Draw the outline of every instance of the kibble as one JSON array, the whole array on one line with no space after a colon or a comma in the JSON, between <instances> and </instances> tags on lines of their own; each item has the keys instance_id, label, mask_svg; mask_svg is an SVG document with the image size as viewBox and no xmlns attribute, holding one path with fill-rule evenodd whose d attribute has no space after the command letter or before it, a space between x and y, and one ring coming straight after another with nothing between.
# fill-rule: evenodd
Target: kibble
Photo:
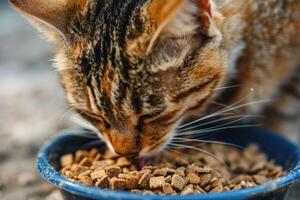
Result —
<instances>
[{"instance_id":1,"label":"kibble","mask_svg":"<svg viewBox=\"0 0 300 200\"><path fill-rule=\"evenodd\" d=\"M161 189L165 183L165 179L164 176L160 176L158 177L151 177L149 181L150 190L151 189Z\"/></svg>"},{"instance_id":2,"label":"kibble","mask_svg":"<svg viewBox=\"0 0 300 200\"><path fill-rule=\"evenodd\" d=\"M272 161L268 161L266 155L262 153L256 145L251 145L243 151L234 148L221 145L206 145L201 148L215 155L224 162L221 162L209 155L190 150L185 150L184 154L167 152L145 161L145 166L139 165L137 160L133 160L123 157L119 157L109 151L100 151L94 148L89 151L84 150L80 150L72 154L67 154L61 157L60 162L62 175L71 180L85 184L89 186L94 186L100 189L109 189L121 191L129 191L140 194L161 194L170 195L179 194L183 195L217 193L234 190L239 190L245 188L254 187L276 179L285 175L283 168L277 165Z\"/></svg>"}]
</instances>

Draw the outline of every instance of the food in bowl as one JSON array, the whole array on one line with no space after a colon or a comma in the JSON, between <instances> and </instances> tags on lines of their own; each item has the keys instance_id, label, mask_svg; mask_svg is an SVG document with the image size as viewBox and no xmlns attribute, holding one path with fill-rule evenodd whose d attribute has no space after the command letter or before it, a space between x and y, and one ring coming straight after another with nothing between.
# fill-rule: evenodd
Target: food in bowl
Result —
<instances>
[{"instance_id":1,"label":"food in bowl","mask_svg":"<svg viewBox=\"0 0 300 200\"><path fill-rule=\"evenodd\" d=\"M179 194L183 195L192 194L200 194L217 193L253 187L278 179L286 174L282 167L267 159L267 156L255 145L250 145L244 149L239 149L219 144L202 145L200 150L192 149L183 149L180 151L172 151L164 152L152 158L144 160L131 160L125 157L119 157L107 150L102 151L95 148L88 151L84 150L79 150L73 154L67 154L61 157L61 174L71 180L102 189L109 189L121 191L127 191L144 194L153 194L172 195Z\"/></svg>"}]
</instances>

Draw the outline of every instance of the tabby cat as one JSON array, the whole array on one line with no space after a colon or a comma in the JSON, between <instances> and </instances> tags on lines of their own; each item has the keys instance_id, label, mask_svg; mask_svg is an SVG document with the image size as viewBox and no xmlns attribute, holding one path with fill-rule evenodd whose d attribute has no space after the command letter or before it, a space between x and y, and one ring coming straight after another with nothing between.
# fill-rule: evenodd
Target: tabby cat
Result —
<instances>
[{"instance_id":1,"label":"tabby cat","mask_svg":"<svg viewBox=\"0 0 300 200\"><path fill-rule=\"evenodd\" d=\"M41 30L52 41L56 43L58 48L55 65L60 74L67 99L74 109L97 128L110 148L117 154L131 156L143 156L150 155L164 149L174 136L180 122L190 116L200 114L209 119L211 111L218 107L211 104L228 105L227 111L236 111L232 105L245 105L234 107L242 113L251 114L271 113L263 120L266 127L279 129L281 124L299 120L300 78L300 0L294 0L10 0L11 4ZM271 101L262 103L265 99Z\"/></svg>"}]
</instances>

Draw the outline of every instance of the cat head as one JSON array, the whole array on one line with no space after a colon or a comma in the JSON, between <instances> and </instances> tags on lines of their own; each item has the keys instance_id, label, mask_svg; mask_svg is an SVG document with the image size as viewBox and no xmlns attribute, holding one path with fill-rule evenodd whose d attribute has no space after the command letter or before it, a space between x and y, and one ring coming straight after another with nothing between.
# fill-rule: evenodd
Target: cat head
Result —
<instances>
[{"instance_id":1,"label":"cat head","mask_svg":"<svg viewBox=\"0 0 300 200\"><path fill-rule=\"evenodd\" d=\"M195 111L199 112L214 94L216 87L221 83L226 71L224 54L222 48L222 35L217 26L223 20L212 0L45 0L9 0L13 5L26 16L53 41L58 45L57 66L67 98L75 110L92 123L101 133L112 150L121 155L136 155L145 156L162 149L172 137L177 124L182 119Z\"/></svg>"}]
</instances>

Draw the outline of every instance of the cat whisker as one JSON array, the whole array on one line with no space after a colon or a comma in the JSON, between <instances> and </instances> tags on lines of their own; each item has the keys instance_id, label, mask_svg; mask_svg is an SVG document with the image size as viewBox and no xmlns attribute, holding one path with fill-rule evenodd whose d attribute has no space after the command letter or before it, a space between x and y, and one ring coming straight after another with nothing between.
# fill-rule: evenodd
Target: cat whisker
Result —
<instances>
[{"instance_id":1,"label":"cat whisker","mask_svg":"<svg viewBox=\"0 0 300 200\"><path fill-rule=\"evenodd\" d=\"M200 145L207 144L215 144L228 146L237 148L242 149L244 149L244 147L242 147L242 146L231 143L224 142L218 141L209 140L205 140L193 138L185 138L184 138L177 137L173 138L172 142L176 144L176 142L195 142L199 143L195 145L199 145L200 142Z\"/></svg>"},{"instance_id":2,"label":"cat whisker","mask_svg":"<svg viewBox=\"0 0 300 200\"><path fill-rule=\"evenodd\" d=\"M242 85L240 84L236 84L238 85L225 86L213 89L216 91L220 90L224 90L234 88L240 87Z\"/></svg>"},{"instance_id":3,"label":"cat whisker","mask_svg":"<svg viewBox=\"0 0 300 200\"><path fill-rule=\"evenodd\" d=\"M231 115L221 118L215 120L209 121L205 123L196 124L196 125L189 127L188 128L180 129L180 132L183 132L193 130L193 129L201 127L206 125L213 124L215 123L224 121L232 119L238 118L240 119L237 121L243 120L249 118L261 118L264 116L260 115ZM226 123L225 125L227 125Z\"/></svg>"},{"instance_id":4,"label":"cat whisker","mask_svg":"<svg viewBox=\"0 0 300 200\"><path fill-rule=\"evenodd\" d=\"M210 103L223 108L226 108L231 105L227 105L216 101L211 101ZM228 113L237 114L243 114L238 110L236 110L234 111Z\"/></svg>"},{"instance_id":5,"label":"cat whisker","mask_svg":"<svg viewBox=\"0 0 300 200\"><path fill-rule=\"evenodd\" d=\"M91 130L99 135L100 135L100 133L98 129L89 122L78 115L75 115L72 119L72 121L78 125L79 126L83 128L85 128Z\"/></svg>"},{"instance_id":6,"label":"cat whisker","mask_svg":"<svg viewBox=\"0 0 300 200\"><path fill-rule=\"evenodd\" d=\"M250 96L252 94L253 90L251 90L249 94L244 97L230 105L220 110L208 115L203 117L199 119L197 119L193 121L182 125L178 127L179 129L184 128L200 121L204 119L202 118L207 118L205 119L212 117L219 115L219 114L231 111L234 111L232 110L227 110L233 108L237 106Z\"/></svg>"},{"instance_id":7,"label":"cat whisker","mask_svg":"<svg viewBox=\"0 0 300 200\"><path fill-rule=\"evenodd\" d=\"M258 100L260 101L255 101L232 107L231 106L225 109L223 109L214 113L207 115L201 118L188 123L182 125L178 127L178 130L185 128L199 122L204 120L207 119L214 117L226 112L231 111L244 107L251 105L262 103L267 103L272 101L270 100Z\"/></svg>"},{"instance_id":8,"label":"cat whisker","mask_svg":"<svg viewBox=\"0 0 300 200\"><path fill-rule=\"evenodd\" d=\"M258 127L262 125L260 124L255 124L251 125L244 125L230 126L218 128L212 129L206 129L202 130L194 131L183 133L178 134L178 136L195 135L204 133L208 133L218 131L230 129L245 128Z\"/></svg>"}]
</instances>

